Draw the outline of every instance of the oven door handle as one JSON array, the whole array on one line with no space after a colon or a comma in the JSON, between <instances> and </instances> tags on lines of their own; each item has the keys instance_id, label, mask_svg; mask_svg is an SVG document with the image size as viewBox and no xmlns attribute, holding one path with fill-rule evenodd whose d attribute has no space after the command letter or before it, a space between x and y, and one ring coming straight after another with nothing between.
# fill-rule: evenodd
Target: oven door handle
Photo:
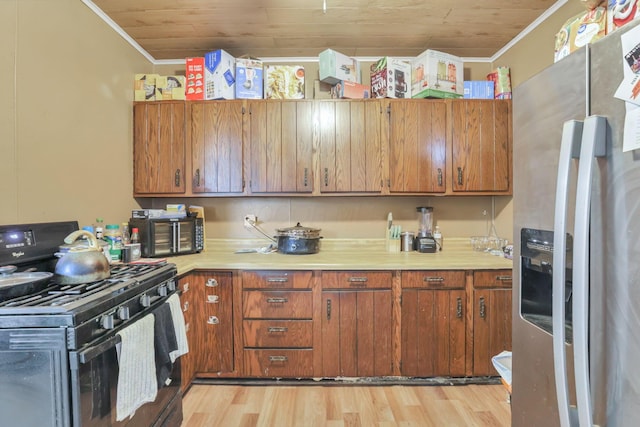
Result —
<instances>
[{"instance_id":1,"label":"oven door handle","mask_svg":"<svg viewBox=\"0 0 640 427\"><path fill-rule=\"evenodd\" d=\"M116 334L97 344L86 349L79 351L75 352L71 352L72 356L72 359L76 359L79 364L84 364L89 362L101 354L112 348L121 342L121 337Z\"/></svg>"}]
</instances>

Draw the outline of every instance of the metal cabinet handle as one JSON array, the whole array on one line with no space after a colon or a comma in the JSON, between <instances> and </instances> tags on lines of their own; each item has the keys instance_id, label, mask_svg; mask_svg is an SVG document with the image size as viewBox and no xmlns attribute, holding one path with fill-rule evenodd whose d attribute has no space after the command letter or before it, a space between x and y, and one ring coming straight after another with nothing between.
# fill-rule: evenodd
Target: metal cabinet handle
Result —
<instances>
[{"instance_id":1,"label":"metal cabinet handle","mask_svg":"<svg viewBox=\"0 0 640 427\"><path fill-rule=\"evenodd\" d=\"M175 173L175 185L176 187L180 187L181 179L181 170L179 169L177 169Z\"/></svg>"},{"instance_id":2,"label":"metal cabinet handle","mask_svg":"<svg viewBox=\"0 0 640 427\"><path fill-rule=\"evenodd\" d=\"M289 328L285 327L268 327L268 333L278 333L287 332Z\"/></svg>"},{"instance_id":3,"label":"metal cabinet handle","mask_svg":"<svg viewBox=\"0 0 640 427\"><path fill-rule=\"evenodd\" d=\"M483 297L482 296L479 300L479 312L480 318L485 319L486 317L486 309L485 298Z\"/></svg>"},{"instance_id":4,"label":"metal cabinet handle","mask_svg":"<svg viewBox=\"0 0 640 427\"><path fill-rule=\"evenodd\" d=\"M195 172L195 179L194 177L195 183L195 187L200 187L200 170L198 167Z\"/></svg>"},{"instance_id":5,"label":"metal cabinet handle","mask_svg":"<svg viewBox=\"0 0 640 427\"><path fill-rule=\"evenodd\" d=\"M458 184L461 185L463 184L463 180L462 169L461 167L457 167L458 177Z\"/></svg>"},{"instance_id":6,"label":"metal cabinet handle","mask_svg":"<svg viewBox=\"0 0 640 427\"><path fill-rule=\"evenodd\" d=\"M349 284L349 286L358 287L366 286L368 279L367 277L349 277L347 280Z\"/></svg>"},{"instance_id":7,"label":"metal cabinet handle","mask_svg":"<svg viewBox=\"0 0 640 427\"><path fill-rule=\"evenodd\" d=\"M288 301L288 299L287 298L279 297L273 297L271 298L267 298L267 303L274 303L278 304L283 303L287 303Z\"/></svg>"},{"instance_id":8,"label":"metal cabinet handle","mask_svg":"<svg viewBox=\"0 0 640 427\"><path fill-rule=\"evenodd\" d=\"M267 283L285 283L289 281L289 278L287 277L271 277L267 279Z\"/></svg>"},{"instance_id":9,"label":"metal cabinet handle","mask_svg":"<svg viewBox=\"0 0 640 427\"><path fill-rule=\"evenodd\" d=\"M441 277L435 277L425 276L423 279L423 281L431 284L438 283L438 284L444 282L445 280L445 278Z\"/></svg>"},{"instance_id":10,"label":"metal cabinet handle","mask_svg":"<svg viewBox=\"0 0 640 427\"><path fill-rule=\"evenodd\" d=\"M442 170L443 169L439 168L437 170L437 180L438 186L442 186L443 184L443 175Z\"/></svg>"},{"instance_id":11,"label":"metal cabinet handle","mask_svg":"<svg viewBox=\"0 0 640 427\"><path fill-rule=\"evenodd\" d=\"M288 360L287 356L269 356L269 361L272 363L283 363L288 361Z\"/></svg>"},{"instance_id":12,"label":"metal cabinet handle","mask_svg":"<svg viewBox=\"0 0 640 427\"><path fill-rule=\"evenodd\" d=\"M188 311L189 307L189 302L187 301L188 302L184 302L183 307L183 312L184 312Z\"/></svg>"},{"instance_id":13,"label":"metal cabinet handle","mask_svg":"<svg viewBox=\"0 0 640 427\"><path fill-rule=\"evenodd\" d=\"M324 168L324 185L327 186L328 186L328 179L329 181L328 172L328 168Z\"/></svg>"},{"instance_id":14,"label":"metal cabinet handle","mask_svg":"<svg viewBox=\"0 0 640 427\"><path fill-rule=\"evenodd\" d=\"M206 302L211 304L218 303L219 301L219 296L217 295L207 295Z\"/></svg>"},{"instance_id":15,"label":"metal cabinet handle","mask_svg":"<svg viewBox=\"0 0 640 427\"><path fill-rule=\"evenodd\" d=\"M216 279L215 278L211 278L209 279L208 279L205 285L205 286L210 287L216 287L219 285Z\"/></svg>"},{"instance_id":16,"label":"metal cabinet handle","mask_svg":"<svg viewBox=\"0 0 640 427\"><path fill-rule=\"evenodd\" d=\"M331 299L327 299L327 303L326 310L327 320L330 320L331 318L331 306L332 304Z\"/></svg>"},{"instance_id":17,"label":"metal cabinet handle","mask_svg":"<svg viewBox=\"0 0 640 427\"><path fill-rule=\"evenodd\" d=\"M308 168L305 167L304 169L303 180L303 184L306 188L308 185Z\"/></svg>"},{"instance_id":18,"label":"metal cabinet handle","mask_svg":"<svg viewBox=\"0 0 640 427\"><path fill-rule=\"evenodd\" d=\"M458 318L462 318L463 313L462 302L462 298L458 296L457 300L456 317Z\"/></svg>"},{"instance_id":19,"label":"metal cabinet handle","mask_svg":"<svg viewBox=\"0 0 640 427\"><path fill-rule=\"evenodd\" d=\"M499 281L506 281L511 282L512 280L512 276L508 275L504 275L506 276L496 276L496 280Z\"/></svg>"},{"instance_id":20,"label":"metal cabinet handle","mask_svg":"<svg viewBox=\"0 0 640 427\"><path fill-rule=\"evenodd\" d=\"M209 316L208 320L207 321L208 324L213 324L211 325L219 324L220 322L219 318L216 316Z\"/></svg>"}]
</instances>

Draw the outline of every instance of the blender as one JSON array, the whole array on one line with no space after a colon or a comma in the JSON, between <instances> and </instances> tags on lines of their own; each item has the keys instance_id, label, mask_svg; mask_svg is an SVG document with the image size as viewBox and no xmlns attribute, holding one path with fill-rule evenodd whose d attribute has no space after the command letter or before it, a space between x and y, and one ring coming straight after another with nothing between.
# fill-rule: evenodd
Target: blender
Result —
<instances>
[{"instance_id":1,"label":"blender","mask_svg":"<svg viewBox=\"0 0 640 427\"><path fill-rule=\"evenodd\" d=\"M432 215L433 211L433 207L417 207L419 228L414 241L415 251L423 253L435 253L437 250L437 245L432 233L432 228L433 220Z\"/></svg>"}]
</instances>

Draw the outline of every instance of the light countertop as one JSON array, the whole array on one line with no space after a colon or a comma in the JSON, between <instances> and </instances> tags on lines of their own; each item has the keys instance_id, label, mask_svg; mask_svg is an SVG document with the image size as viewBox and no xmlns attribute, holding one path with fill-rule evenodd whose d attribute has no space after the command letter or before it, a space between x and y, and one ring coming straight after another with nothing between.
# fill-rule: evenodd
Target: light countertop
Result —
<instances>
[{"instance_id":1,"label":"light countertop","mask_svg":"<svg viewBox=\"0 0 640 427\"><path fill-rule=\"evenodd\" d=\"M318 254L297 255L289 255L276 252L264 253L235 253L237 249L259 248L267 246L270 242L266 240L242 240L210 239L206 240L206 250L198 254L169 257L167 261L176 264L179 275L198 269L237 270L442 270L503 269L512 269L512 263L510 259L484 252L473 251L467 238L449 238L444 241L443 250L437 253L399 252L387 252L385 239L322 239Z\"/></svg>"}]
</instances>

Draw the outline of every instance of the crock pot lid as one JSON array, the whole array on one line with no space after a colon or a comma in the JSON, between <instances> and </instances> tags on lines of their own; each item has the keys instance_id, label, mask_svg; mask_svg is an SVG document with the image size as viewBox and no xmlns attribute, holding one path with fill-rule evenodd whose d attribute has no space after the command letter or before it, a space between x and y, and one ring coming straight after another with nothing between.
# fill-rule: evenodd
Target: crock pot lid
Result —
<instances>
[{"instance_id":1,"label":"crock pot lid","mask_svg":"<svg viewBox=\"0 0 640 427\"><path fill-rule=\"evenodd\" d=\"M292 227L276 229L278 236L294 237L315 238L319 237L320 229L308 227L301 226L299 221L296 226Z\"/></svg>"}]
</instances>

